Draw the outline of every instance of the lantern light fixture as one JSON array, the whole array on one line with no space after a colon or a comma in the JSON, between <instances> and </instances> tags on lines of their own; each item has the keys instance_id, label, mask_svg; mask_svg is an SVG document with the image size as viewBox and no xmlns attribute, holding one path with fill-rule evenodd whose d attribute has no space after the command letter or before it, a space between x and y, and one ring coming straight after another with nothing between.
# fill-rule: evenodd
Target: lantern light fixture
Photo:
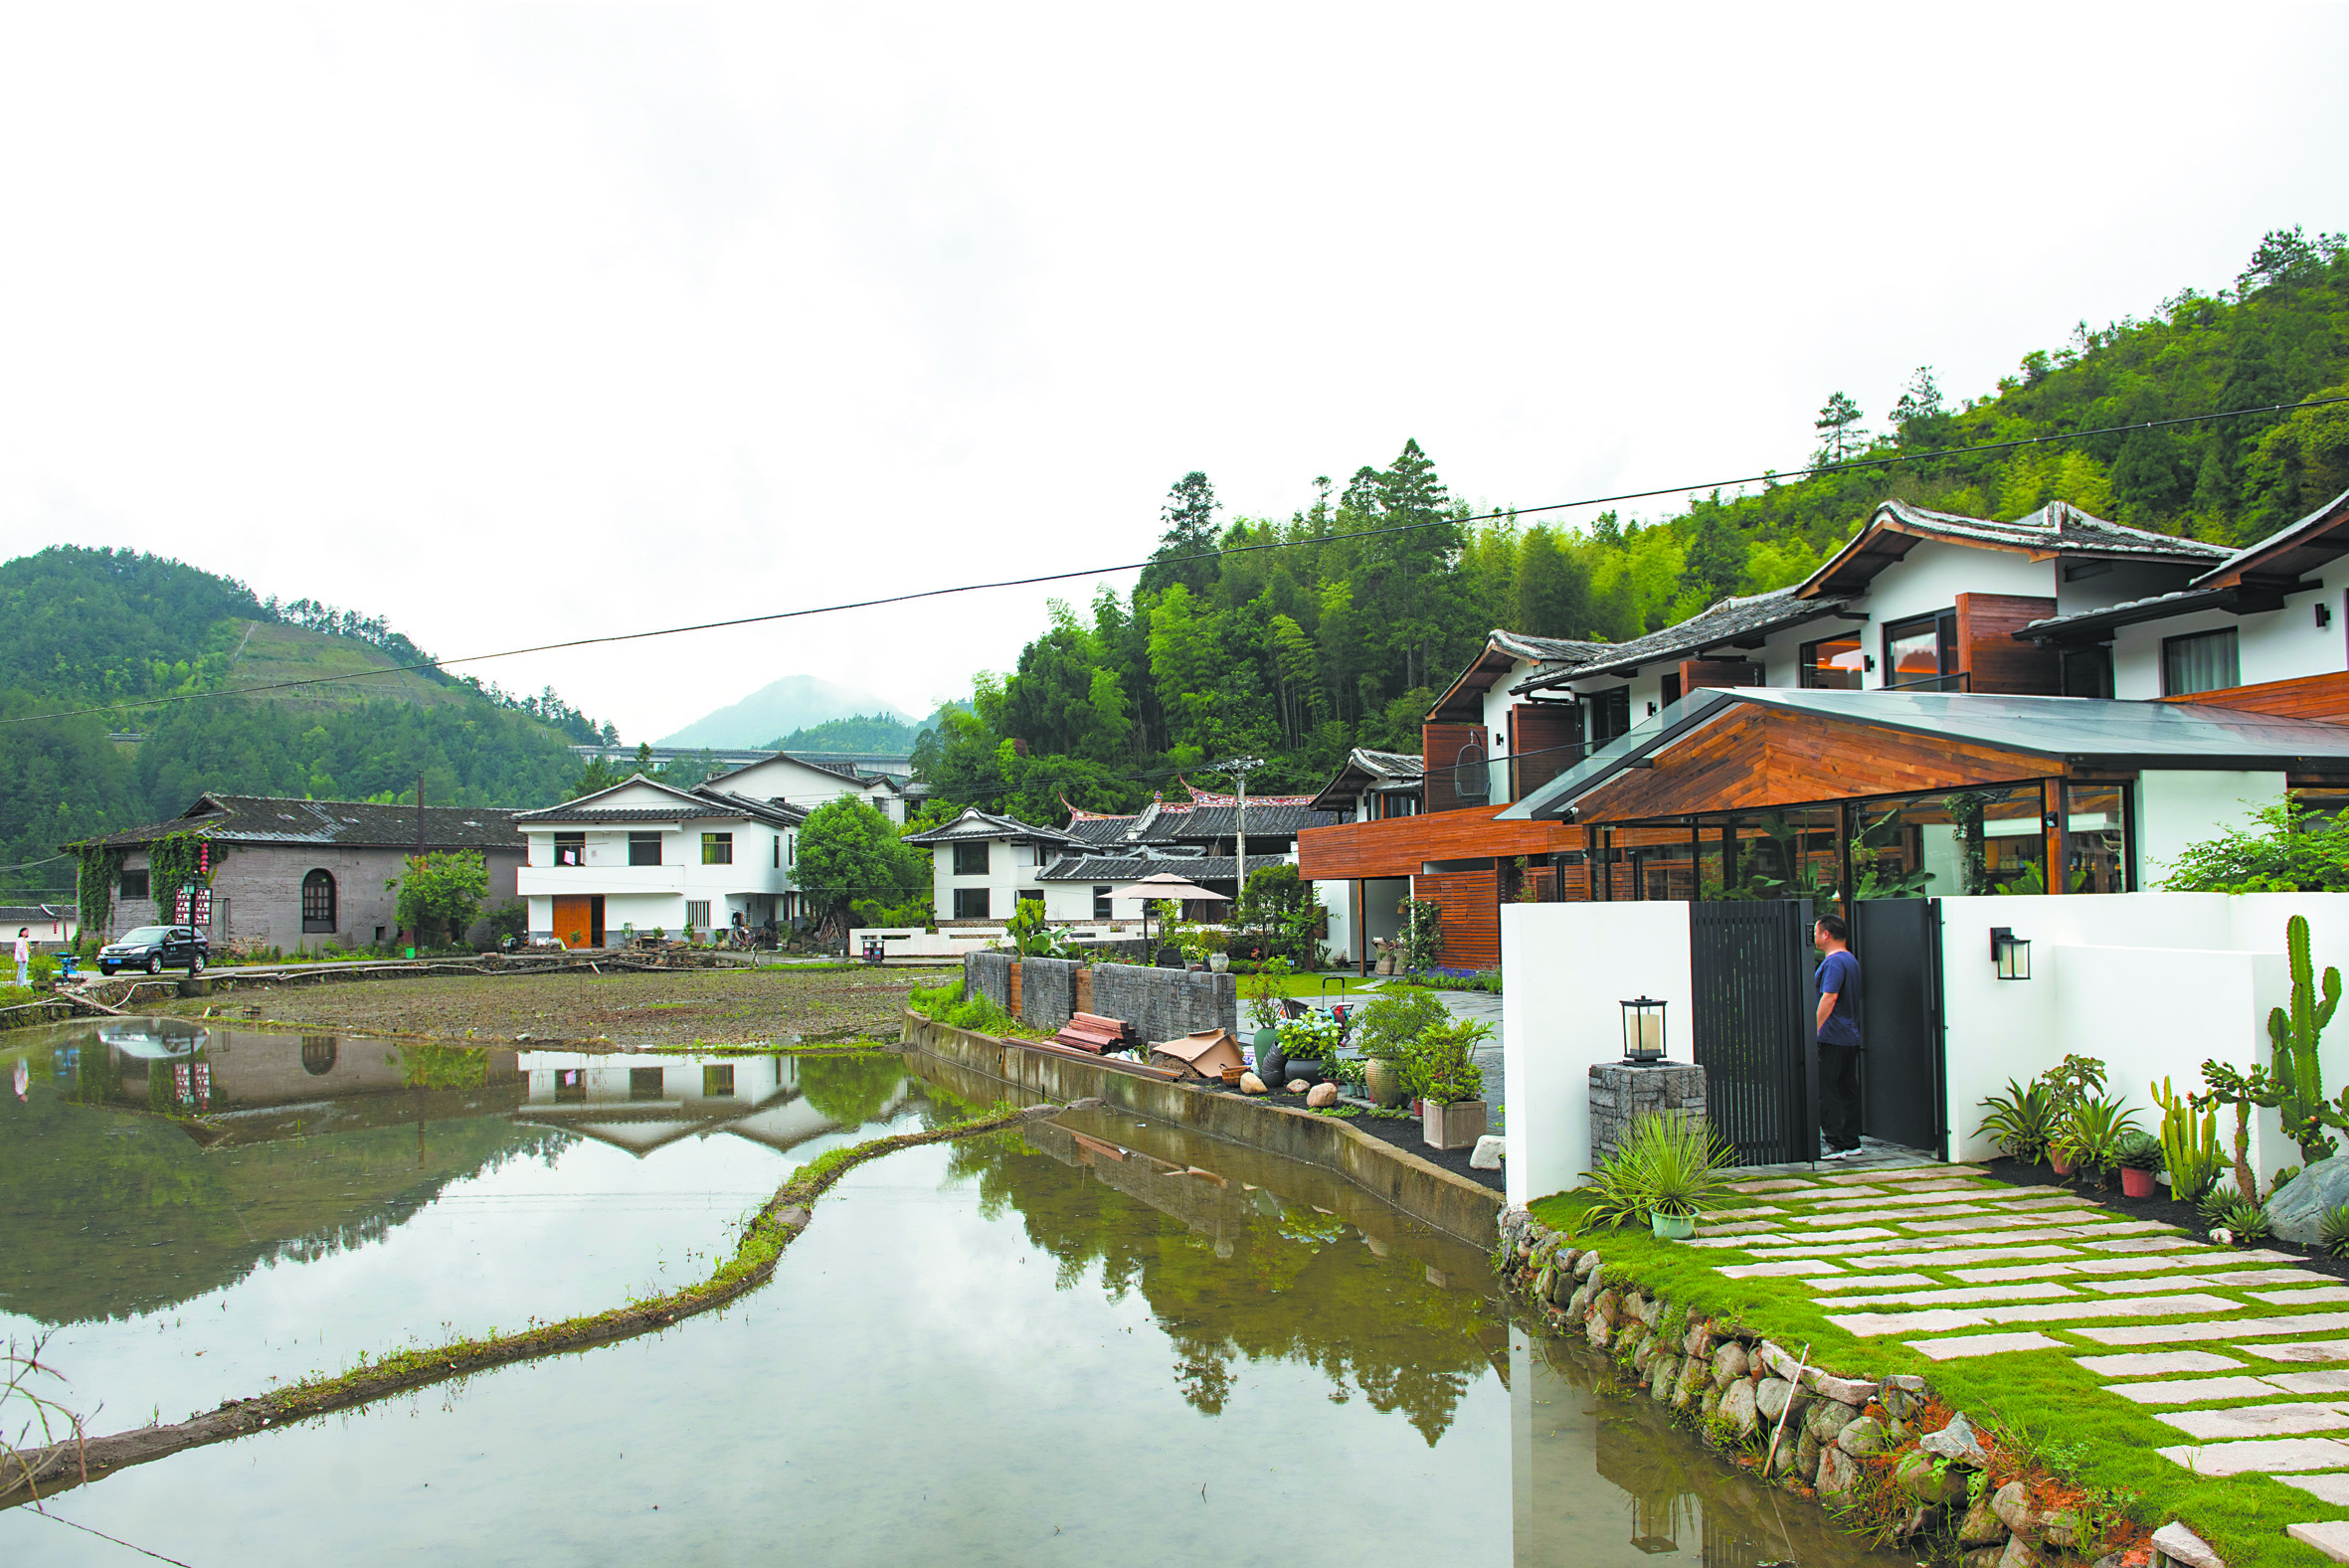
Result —
<instances>
[{"instance_id":1,"label":"lantern light fixture","mask_svg":"<svg viewBox=\"0 0 2349 1568\"><path fill-rule=\"evenodd\" d=\"M1998 978L2002 980L2027 980L2031 978L2030 956L2031 941L2015 937L2010 927L1991 928L1989 935L1991 955Z\"/></svg>"},{"instance_id":2,"label":"lantern light fixture","mask_svg":"<svg viewBox=\"0 0 2349 1568\"><path fill-rule=\"evenodd\" d=\"M1656 1063L1666 1059L1665 1001L1643 995L1637 998L1623 1000L1624 1061L1638 1063Z\"/></svg>"}]
</instances>

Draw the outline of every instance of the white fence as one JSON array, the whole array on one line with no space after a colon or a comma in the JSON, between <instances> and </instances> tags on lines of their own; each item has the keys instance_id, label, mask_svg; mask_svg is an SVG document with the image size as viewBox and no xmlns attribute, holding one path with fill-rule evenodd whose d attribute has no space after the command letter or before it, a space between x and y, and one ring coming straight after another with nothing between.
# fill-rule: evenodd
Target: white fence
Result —
<instances>
[{"instance_id":1,"label":"white fence","mask_svg":"<svg viewBox=\"0 0 2349 1568\"><path fill-rule=\"evenodd\" d=\"M2100 1058L2108 1069L2107 1093L2123 1097L2148 1132L2160 1127L2149 1087L2166 1076L2178 1091L2201 1087L2201 1062L2213 1058L2244 1068L2270 1060L2264 1021L2270 1008L2288 1003L2285 922L2296 913L2310 921L2312 961L2319 980L2328 963L2349 973L2349 898L2318 894L2246 895L2148 893L2131 895L1947 898L1941 904L1946 1086L1949 1132L1940 1153L1949 1158L1986 1158L1997 1150L1978 1132L1984 1098L2046 1070L2069 1053ZM1621 999L1643 994L1667 1000L1670 1056L1691 1059L1689 905L1662 902L1507 905L1502 912L1508 1197L1513 1204L1575 1185L1588 1165L1586 1068L1621 1055ZM2269 1111L2254 1117L2252 1161L2263 1179L2301 1159ZM2030 942L2031 979L1999 980L1991 959L1988 933L1995 926ZM2349 1014L2329 1031L2321 1056L2328 1095L2349 1084ZM2221 1110L2221 1145L2232 1148L2232 1111Z\"/></svg>"}]
</instances>

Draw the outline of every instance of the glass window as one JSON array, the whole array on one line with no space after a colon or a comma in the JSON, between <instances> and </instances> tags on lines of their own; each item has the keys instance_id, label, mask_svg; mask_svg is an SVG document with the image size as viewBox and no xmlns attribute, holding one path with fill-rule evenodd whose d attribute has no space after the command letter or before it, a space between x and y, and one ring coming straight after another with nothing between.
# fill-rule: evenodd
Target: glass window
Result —
<instances>
[{"instance_id":1,"label":"glass window","mask_svg":"<svg viewBox=\"0 0 2349 1568\"><path fill-rule=\"evenodd\" d=\"M1111 889L1110 885L1099 885L1092 888L1092 899L1093 915L1096 920L1107 920L1112 918Z\"/></svg>"},{"instance_id":2,"label":"glass window","mask_svg":"<svg viewBox=\"0 0 2349 1568\"><path fill-rule=\"evenodd\" d=\"M629 836L630 866L656 866L662 864L662 835L659 831L641 832L632 831Z\"/></svg>"},{"instance_id":3,"label":"glass window","mask_svg":"<svg viewBox=\"0 0 2349 1568\"><path fill-rule=\"evenodd\" d=\"M732 865L733 835L729 832L704 832L701 836L701 863L705 865Z\"/></svg>"},{"instance_id":4,"label":"glass window","mask_svg":"<svg viewBox=\"0 0 2349 1568\"><path fill-rule=\"evenodd\" d=\"M710 927L710 902L705 900L687 901L685 908L685 924L690 930L705 931Z\"/></svg>"},{"instance_id":5,"label":"glass window","mask_svg":"<svg viewBox=\"0 0 2349 1568\"><path fill-rule=\"evenodd\" d=\"M1864 654L1859 632L1803 643L1799 652L1798 685L1807 688L1830 689L1860 689L1864 670Z\"/></svg>"},{"instance_id":6,"label":"glass window","mask_svg":"<svg viewBox=\"0 0 2349 1568\"><path fill-rule=\"evenodd\" d=\"M990 845L986 841L975 842L959 842L954 845L954 874L958 876L988 875Z\"/></svg>"},{"instance_id":7,"label":"glass window","mask_svg":"<svg viewBox=\"0 0 2349 1568\"><path fill-rule=\"evenodd\" d=\"M149 871L145 869L127 870L120 872L119 897L124 900L145 899L150 897Z\"/></svg>"},{"instance_id":8,"label":"glass window","mask_svg":"<svg viewBox=\"0 0 2349 1568\"><path fill-rule=\"evenodd\" d=\"M554 837L554 864L558 866L575 867L585 865L585 833L556 833Z\"/></svg>"},{"instance_id":9,"label":"glass window","mask_svg":"<svg viewBox=\"0 0 2349 1568\"><path fill-rule=\"evenodd\" d=\"M731 1098L735 1091L735 1069L733 1064L703 1066L702 1072L702 1094L704 1098Z\"/></svg>"},{"instance_id":10,"label":"glass window","mask_svg":"<svg viewBox=\"0 0 2349 1568\"><path fill-rule=\"evenodd\" d=\"M1905 686L1918 689L1934 689L1956 672L1955 611L1945 611L1889 625L1884 630L1883 678L1885 686Z\"/></svg>"},{"instance_id":11,"label":"glass window","mask_svg":"<svg viewBox=\"0 0 2349 1568\"><path fill-rule=\"evenodd\" d=\"M2163 695L2179 696L2234 687L2240 684L2237 628L2229 627L2213 631L2164 638L2162 643Z\"/></svg>"},{"instance_id":12,"label":"glass window","mask_svg":"<svg viewBox=\"0 0 2349 1568\"><path fill-rule=\"evenodd\" d=\"M304 934L322 934L336 932L336 886L332 875L323 869L313 869L305 875L301 888L302 926Z\"/></svg>"},{"instance_id":13,"label":"glass window","mask_svg":"<svg viewBox=\"0 0 2349 1568\"><path fill-rule=\"evenodd\" d=\"M2102 644L2065 649L2060 653L2061 695L2075 697L2109 698L2114 695L2111 645Z\"/></svg>"},{"instance_id":14,"label":"glass window","mask_svg":"<svg viewBox=\"0 0 2349 1568\"><path fill-rule=\"evenodd\" d=\"M630 1073L630 1098L632 1102L661 1101L664 1097L664 1068L631 1068Z\"/></svg>"},{"instance_id":15,"label":"glass window","mask_svg":"<svg viewBox=\"0 0 2349 1568\"><path fill-rule=\"evenodd\" d=\"M1589 731L1593 745L1602 744L1628 732L1631 727L1630 688L1626 685L1589 696Z\"/></svg>"},{"instance_id":16,"label":"glass window","mask_svg":"<svg viewBox=\"0 0 2349 1568\"><path fill-rule=\"evenodd\" d=\"M958 888L954 890L954 918L961 920L990 919L990 889L981 888Z\"/></svg>"},{"instance_id":17,"label":"glass window","mask_svg":"<svg viewBox=\"0 0 2349 1568\"><path fill-rule=\"evenodd\" d=\"M2068 891L2076 893L2119 893L2127 891L2128 865L2125 841L2124 785L2069 784L2065 785Z\"/></svg>"}]
</instances>

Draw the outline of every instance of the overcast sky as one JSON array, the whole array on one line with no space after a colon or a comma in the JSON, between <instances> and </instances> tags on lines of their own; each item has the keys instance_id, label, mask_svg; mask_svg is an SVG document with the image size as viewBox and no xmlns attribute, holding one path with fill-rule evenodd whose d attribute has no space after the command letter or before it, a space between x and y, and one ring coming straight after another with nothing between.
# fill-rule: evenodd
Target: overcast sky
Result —
<instances>
[{"instance_id":1,"label":"overcast sky","mask_svg":"<svg viewBox=\"0 0 2349 1568\"><path fill-rule=\"evenodd\" d=\"M2349 229L2349 7L318 7L17 5L0 14L0 557L63 542L135 547L378 614L443 656L1145 556L1170 482L1200 467L1234 512L1280 516L1415 436L1458 495L1519 506L1800 464L1824 396L1843 388L1877 421L1920 362L1953 397L1984 392L2028 350L2236 274L2266 228ZM1048 591L1025 591L464 668L518 689L548 683L632 740L657 736L780 675L807 672L875 691L916 714L1015 659Z\"/></svg>"}]
</instances>

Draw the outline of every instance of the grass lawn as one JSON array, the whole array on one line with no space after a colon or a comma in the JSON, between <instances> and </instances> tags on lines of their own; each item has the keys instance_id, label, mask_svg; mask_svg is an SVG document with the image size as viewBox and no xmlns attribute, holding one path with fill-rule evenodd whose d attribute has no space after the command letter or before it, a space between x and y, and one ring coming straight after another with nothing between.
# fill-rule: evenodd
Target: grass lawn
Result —
<instances>
[{"instance_id":1,"label":"grass lawn","mask_svg":"<svg viewBox=\"0 0 2349 1568\"><path fill-rule=\"evenodd\" d=\"M1897 1306L1821 1306L1802 1276L1732 1279L1719 1271L1768 1254L1735 1247L1699 1249L1627 1227L1584 1231L1575 1244L1599 1250L1611 1284L1630 1285L1704 1314L1731 1320L1848 1377L1922 1374L1951 1407L2032 1435L2048 1467L2081 1485L2121 1493L2130 1514L2152 1528L2178 1517L2209 1541L2233 1568L2323 1562L2318 1553L2285 1537L2286 1524L2349 1514L2268 1476L2201 1477L2154 1451L2194 1441L2144 1407L2104 1390L2115 1379L2081 1368L2075 1357L2166 1348L2161 1344L2105 1346L2050 1321L1987 1324L1983 1332L2042 1331L2065 1346L1936 1362L1902 1342L1972 1331L1972 1326L1888 1331L1863 1338L1829 1318L1899 1309ZM2184 1267L2162 1269L2163 1255L2145 1255L2146 1273L2175 1275L2175 1293L2223 1297L2229 1307L2182 1317L2095 1316L2094 1327L2276 1316L2296 1309L2255 1300L2247 1287L2213 1286L2204 1276L2254 1266L2240 1254L2206 1248ZM1932 1282L1912 1292L1982 1288L1954 1272L2009 1262L1997 1256L1936 1265L1933 1252L1902 1249L1858 1257L1825 1244L1795 1248L1792 1255L1829 1258L1843 1267L1836 1288L1867 1291L1863 1275L1924 1275ZM1773 1230L1756 1236L1788 1257L1785 1244L1835 1191L1823 1186L1811 1200L1776 1192L1740 1197L1708 1216L1709 1226L1765 1216ZM1589 1198L1573 1191L1535 1201L1531 1211L1542 1224L1571 1233L1581 1232ZM2241 1353L2230 1338L2178 1343L2243 1360L2244 1376L2308 1369ZM1980 1178L1964 1183L1987 1199L2031 1197L2027 1190ZM2045 1276L2078 1290L2065 1300L2081 1307L2129 1298L2094 1295L2074 1278ZM1850 1213L1853 1226L1882 1228L1901 1223L1866 1206ZM2131 1256L2082 1250L2074 1245L2076 1261ZM2314 1332L2253 1339L2261 1344L2322 1335ZM2035 1246L2019 1230L2006 1252ZM2278 1267L2274 1285L2288 1284L2290 1271ZM2009 1304L2031 1300L2019 1290Z\"/></svg>"}]
</instances>

